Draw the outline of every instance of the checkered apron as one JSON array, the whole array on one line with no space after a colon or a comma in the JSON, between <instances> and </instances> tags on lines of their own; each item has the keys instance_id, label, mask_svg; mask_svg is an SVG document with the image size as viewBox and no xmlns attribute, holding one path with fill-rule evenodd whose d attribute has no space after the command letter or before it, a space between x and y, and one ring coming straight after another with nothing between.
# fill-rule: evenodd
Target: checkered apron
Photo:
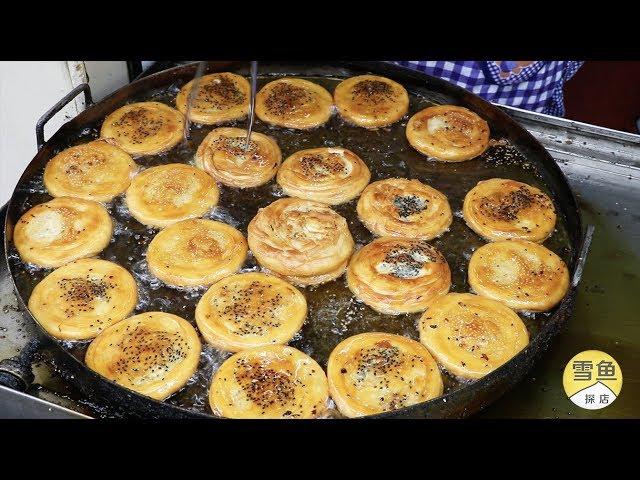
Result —
<instances>
[{"instance_id":1,"label":"checkered apron","mask_svg":"<svg viewBox=\"0 0 640 480\"><path fill-rule=\"evenodd\" d=\"M513 61L395 61L396 64L421 71L433 76L442 78L458 85L489 101L556 116L563 116L565 112L563 94L563 84L571 78L584 62L580 61L536 61L521 68Z\"/></svg>"}]
</instances>

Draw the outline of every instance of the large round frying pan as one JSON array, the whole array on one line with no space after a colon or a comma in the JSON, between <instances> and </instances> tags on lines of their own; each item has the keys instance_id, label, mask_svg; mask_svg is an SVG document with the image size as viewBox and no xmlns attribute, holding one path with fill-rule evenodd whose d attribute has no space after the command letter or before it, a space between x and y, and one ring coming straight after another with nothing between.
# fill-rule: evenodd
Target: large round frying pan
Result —
<instances>
[{"instance_id":1,"label":"large round frying pan","mask_svg":"<svg viewBox=\"0 0 640 480\"><path fill-rule=\"evenodd\" d=\"M498 108L461 88L439 79L384 62L336 62L330 66L295 63L260 63L260 74L311 77L331 90L338 79L368 72L392 78L407 87L412 100L410 114L433 103L447 103L465 106L489 121L493 139L501 139L482 159L458 164L445 164L426 160L407 145L402 124L390 129L372 132L344 125L335 117L328 128L306 133L270 129L259 121L256 128L276 136L285 156L298 149L340 143L370 162L373 180L390 176L410 176L431 183L448 195L454 210L459 210L465 192L483 178L506 176L535 184L552 195L558 214L558 229L546 245L564 258L573 276L572 288L562 302L550 313L525 316L531 337L528 347L507 363L482 379L466 384L447 376L445 395L436 399L382 415L398 417L465 417L488 405L521 380L547 348L571 315L582 260L584 256L580 216L575 199L562 172L548 153L529 133ZM27 208L50 199L41 183L44 166L51 157L64 148L94 138L104 117L125 103L150 98L169 102L179 87L194 77L198 65L190 64L157 73L133 82L93 105L65 124L45 143L43 136L44 123L53 115L45 115L37 127L39 151L23 173L8 205L5 227L5 249L19 304L29 316L26 306L31 289L47 272L34 270L20 262L11 241L12 227ZM150 417L212 417L206 406L206 386L216 359L203 360L198 376L202 385L193 385L164 402L158 402L125 389L93 372L84 365L82 347L48 337L58 346L57 367L90 398L103 399L126 415ZM357 321L339 323L340 310L326 307L338 301L344 287L337 284L307 291L311 317L306 323L301 336L292 344L310 353L323 365L331 349L343 336L377 328L415 336L414 319L382 319L362 305L348 304L356 310ZM483 243L459 218L455 218L451 232L434 244L445 253L454 274L454 291L466 291L466 267L469 253ZM274 200L275 188L273 184L253 194L242 194L226 189L221 198L222 214L236 220L242 230L258 208ZM144 277L144 266L140 262L151 234L138 224L130 226L138 235L116 240L113 253L103 253L103 257L115 260ZM186 161L210 127L195 127L191 142L177 147L174 153L138 160L144 166L172 161ZM138 309L164 308L179 314L177 307L188 295L160 289L153 294L160 297ZM352 205L337 210L346 216L357 243L367 243L370 235L346 209L355 210ZM247 75L248 65L236 62L209 62L208 71L231 71ZM59 109L83 89L90 104L89 86L80 86L51 110ZM111 205L116 221L127 222L118 206ZM193 307L198 297L187 299Z\"/></svg>"}]
</instances>

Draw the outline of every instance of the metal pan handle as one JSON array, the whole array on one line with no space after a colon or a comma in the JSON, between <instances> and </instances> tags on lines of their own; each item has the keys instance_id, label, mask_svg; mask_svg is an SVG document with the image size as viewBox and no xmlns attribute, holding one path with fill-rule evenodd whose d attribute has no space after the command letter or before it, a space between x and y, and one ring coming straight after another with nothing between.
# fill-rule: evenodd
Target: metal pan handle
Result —
<instances>
[{"instance_id":1,"label":"metal pan handle","mask_svg":"<svg viewBox=\"0 0 640 480\"><path fill-rule=\"evenodd\" d=\"M583 271L593 237L595 229L594 225L587 225L580 249L576 267L571 283L572 287L577 287L582 277Z\"/></svg>"},{"instance_id":2,"label":"metal pan handle","mask_svg":"<svg viewBox=\"0 0 640 480\"><path fill-rule=\"evenodd\" d=\"M34 380L34 376L32 372L32 364L34 356L37 351L41 346L41 340L36 337L29 342L22 350L20 354L14 357L0 361L0 385L19 391L26 391Z\"/></svg>"},{"instance_id":3,"label":"metal pan handle","mask_svg":"<svg viewBox=\"0 0 640 480\"><path fill-rule=\"evenodd\" d=\"M41 116L36 125L36 133L37 149L40 150L45 143L44 134L44 128L47 122L76 97L80 92L84 92L85 102L86 106L90 106L93 102L90 87L88 83L82 83L73 89L45 113Z\"/></svg>"}]
</instances>

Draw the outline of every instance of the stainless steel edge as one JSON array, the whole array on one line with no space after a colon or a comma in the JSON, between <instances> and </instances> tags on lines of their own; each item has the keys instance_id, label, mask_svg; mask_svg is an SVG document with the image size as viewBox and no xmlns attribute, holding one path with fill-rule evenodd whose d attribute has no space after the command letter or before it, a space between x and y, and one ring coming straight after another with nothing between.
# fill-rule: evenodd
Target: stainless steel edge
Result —
<instances>
[{"instance_id":1,"label":"stainless steel edge","mask_svg":"<svg viewBox=\"0 0 640 480\"><path fill-rule=\"evenodd\" d=\"M24 393L0 386L0 418L5 419L90 419L91 417L40 399Z\"/></svg>"},{"instance_id":2,"label":"stainless steel edge","mask_svg":"<svg viewBox=\"0 0 640 480\"><path fill-rule=\"evenodd\" d=\"M610 129L563 118L556 117L502 105L496 105L524 127L539 141L543 144L556 160L563 162L577 161L584 164L591 163L592 168L605 168L614 172L634 178L640 178L640 135ZM609 164L619 168L608 168Z\"/></svg>"}]
</instances>

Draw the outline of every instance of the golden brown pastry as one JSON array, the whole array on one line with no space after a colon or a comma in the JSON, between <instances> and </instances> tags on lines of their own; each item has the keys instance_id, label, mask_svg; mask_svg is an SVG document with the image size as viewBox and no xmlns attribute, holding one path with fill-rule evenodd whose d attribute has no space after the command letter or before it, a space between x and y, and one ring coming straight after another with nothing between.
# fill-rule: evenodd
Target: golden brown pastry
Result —
<instances>
[{"instance_id":1,"label":"golden brown pastry","mask_svg":"<svg viewBox=\"0 0 640 480\"><path fill-rule=\"evenodd\" d=\"M302 352L291 347L280 345L275 345L238 352L223 363L213 377L209 395L210 405L214 414L229 418L259 419L302 418L315 418L326 412L328 397L327 379L323 370L313 359Z\"/></svg>"},{"instance_id":2,"label":"golden brown pastry","mask_svg":"<svg viewBox=\"0 0 640 480\"><path fill-rule=\"evenodd\" d=\"M521 239L541 243L553 233L556 221L556 215L553 203L548 196L538 189L529 185L514 180L496 178L485 181L481 181L466 194L463 206L463 216L468 226L477 233L488 241L494 241L510 239Z\"/></svg>"},{"instance_id":3,"label":"golden brown pastry","mask_svg":"<svg viewBox=\"0 0 640 480\"><path fill-rule=\"evenodd\" d=\"M249 113L250 83L242 76L228 72L222 72L202 76L198 82L197 91L190 108L189 115L190 120L197 123L212 125L245 118ZM187 103L195 80L192 80L182 87L176 98L176 107L183 115L187 116Z\"/></svg>"},{"instance_id":4,"label":"golden brown pastry","mask_svg":"<svg viewBox=\"0 0 640 480\"><path fill-rule=\"evenodd\" d=\"M300 329L306 317L307 305L304 295L297 289L280 278L256 272L231 275L217 282L206 292L197 305L195 316L199 331L208 343L219 349L233 352L276 344L286 344Z\"/></svg>"},{"instance_id":5,"label":"golden brown pastry","mask_svg":"<svg viewBox=\"0 0 640 480\"><path fill-rule=\"evenodd\" d=\"M259 119L267 123L278 126L296 129L310 129L321 125L327 122L332 115L333 101L331 94L321 86L310 81L296 78L282 78L268 83L256 95L255 111Z\"/></svg>"},{"instance_id":6,"label":"golden brown pastry","mask_svg":"<svg viewBox=\"0 0 640 480\"><path fill-rule=\"evenodd\" d=\"M245 155L245 146L247 130L238 128L228 128L224 127L212 130L205 138L198 148L195 158L196 166L206 171L222 184L233 187L244 188L255 187L267 183L275 176L282 159L281 151L274 139L266 135L256 132L252 132L248 150Z\"/></svg>"},{"instance_id":7,"label":"golden brown pastry","mask_svg":"<svg viewBox=\"0 0 640 480\"><path fill-rule=\"evenodd\" d=\"M97 140L68 148L55 156L47 163L44 173L44 184L50 194L54 197L68 196L103 202L107 202L125 191L136 172L137 167L131 156L119 148L101 140Z\"/></svg>"},{"instance_id":8,"label":"golden brown pastry","mask_svg":"<svg viewBox=\"0 0 640 480\"><path fill-rule=\"evenodd\" d=\"M251 250L261 266L297 285L309 285L327 282L339 277L344 271L354 248L354 242L345 219L325 204L293 198L282 198L259 210L248 226L248 242Z\"/></svg>"},{"instance_id":9,"label":"golden brown pastry","mask_svg":"<svg viewBox=\"0 0 640 480\"><path fill-rule=\"evenodd\" d=\"M390 178L374 182L367 186L361 195L357 205L357 212L360 219L371 232L377 235L416 238L429 240L439 236L448 230L453 218L447 197L437 190L418 181L399 178Z\"/></svg>"},{"instance_id":10,"label":"golden brown pastry","mask_svg":"<svg viewBox=\"0 0 640 480\"><path fill-rule=\"evenodd\" d=\"M148 266L151 273L167 284L182 287L203 286L210 285L221 279L238 271L246 259L248 247L243 235L233 227L217 221L205 219L191 219L176 223L159 232L149 244L147 255Z\"/></svg>"},{"instance_id":11,"label":"golden brown pastry","mask_svg":"<svg viewBox=\"0 0 640 480\"><path fill-rule=\"evenodd\" d=\"M336 147L308 149L296 152L285 160L277 175L277 181L287 195L304 199L335 205L347 202L358 196L368 183L370 179L370 171L364 162L355 154L347 149Z\"/></svg>"},{"instance_id":12,"label":"golden brown pastry","mask_svg":"<svg viewBox=\"0 0 640 480\"><path fill-rule=\"evenodd\" d=\"M58 339L71 340L84 340L93 338L106 328L129 315L137 303L137 288L135 280L129 272L115 263L98 259L79 259L55 270L36 285L29 299L29 309L40 325L50 334Z\"/></svg>"},{"instance_id":13,"label":"golden brown pastry","mask_svg":"<svg viewBox=\"0 0 640 480\"><path fill-rule=\"evenodd\" d=\"M137 220L145 225L162 228L182 220L199 217L211 210L217 204L219 197L219 190L214 180L202 170L192 166L174 163L149 168L141 172L134 178L126 192L126 204L132 216Z\"/></svg>"},{"instance_id":14,"label":"golden brown pastry","mask_svg":"<svg viewBox=\"0 0 640 480\"><path fill-rule=\"evenodd\" d=\"M429 350L440 364L454 375L467 379L481 378L505 363L527 346L529 339L527 329L519 316L500 302L468 293L451 293L434 299L423 315L419 323L420 340Z\"/></svg>"},{"instance_id":15,"label":"golden brown pastry","mask_svg":"<svg viewBox=\"0 0 640 480\"><path fill-rule=\"evenodd\" d=\"M385 77L370 75L361 75L346 79L336 86L334 93L334 101L340 115L350 123L366 128L373 129L390 125L398 121L407 113L409 105L409 98L406 89L398 83Z\"/></svg>"},{"instance_id":16,"label":"golden brown pastry","mask_svg":"<svg viewBox=\"0 0 640 480\"><path fill-rule=\"evenodd\" d=\"M182 388L195 372L199 362L201 346L196 330L189 322L173 314L162 312L146 312L131 317L115 324L105 330L93 340L86 353L85 361L88 367L107 378L124 387L157 400L163 400Z\"/></svg>"},{"instance_id":17,"label":"golden brown pastry","mask_svg":"<svg viewBox=\"0 0 640 480\"><path fill-rule=\"evenodd\" d=\"M392 334L375 332L361 334L350 337L338 344L332 352L328 361L327 374L331 396L340 412L347 417L357 417L390 411L423 402L442 395L443 391L443 383L438 366L427 349L418 342L402 336Z\"/></svg>"},{"instance_id":18,"label":"golden brown pastry","mask_svg":"<svg viewBox=\"0 0 640 480\"><path fill-rule=\"evenodd\" d=\"M355 296L378 312L391 315L422 311L433 298L448 293L451 283L451 272L444 256L434 247L422 240L394 237L381 237L363 247L352 256L346 274L348 285Z\"/></svg>"},{"instance_id":19,"label":"golden brown pastry","mask_svg":"<svg viewBox=\"0 0 640 480\"><path fill-rule=\"evenodd\" d=\"M105 207L97 202L69 197L58 197L48 202L35 206L22 215L15 226L13 234L13 241L23 261L42 267L51 268L58 267L74 260L95 255L102 251L109 243L113 229L113 223Z\"/></svg>"},{"instance_id":20,"label":"golden brown pastry","mask_svg":"<svg viewBox=\"0 0 640 480\"><path fill-rule=\"evenodd\" d=\"M178 111L160 102L139 102L125 105L113 112L105 118L101 128L100 136L110 142L115 144L134 157L145 155L153 155L169 150L182 141L184 133L184 116Z\"/></svg>"},{"instance_id":21,"label":"golden brown pastry","mask_svg":"<svg viewBox=\"0 0 640 480\"><path fill-rule=\"evenodd\" d=\"M441 105L426 108L413 115L407 124L406 135L411 146L424 155L443 161L454 162L469 160L483 153L488 145L490 132L488 124L479 116L466 108L450 105Z\"/></svg>"},{"instance_id":22,"label":"golden brown pastry","mask_svg":"<svg viewBox=\"0 0 640 480\"><path fill-rule=\"evenodd\" d=\"M536 243L520 240L507 240L484 245L474 252L469 263L468 274L469 283L474 292L480 295L497 300L518 311L548 311L560 302L569 289L569 275L567 267L560 257L545 247Z\"/></svg>"}]
</instances>

